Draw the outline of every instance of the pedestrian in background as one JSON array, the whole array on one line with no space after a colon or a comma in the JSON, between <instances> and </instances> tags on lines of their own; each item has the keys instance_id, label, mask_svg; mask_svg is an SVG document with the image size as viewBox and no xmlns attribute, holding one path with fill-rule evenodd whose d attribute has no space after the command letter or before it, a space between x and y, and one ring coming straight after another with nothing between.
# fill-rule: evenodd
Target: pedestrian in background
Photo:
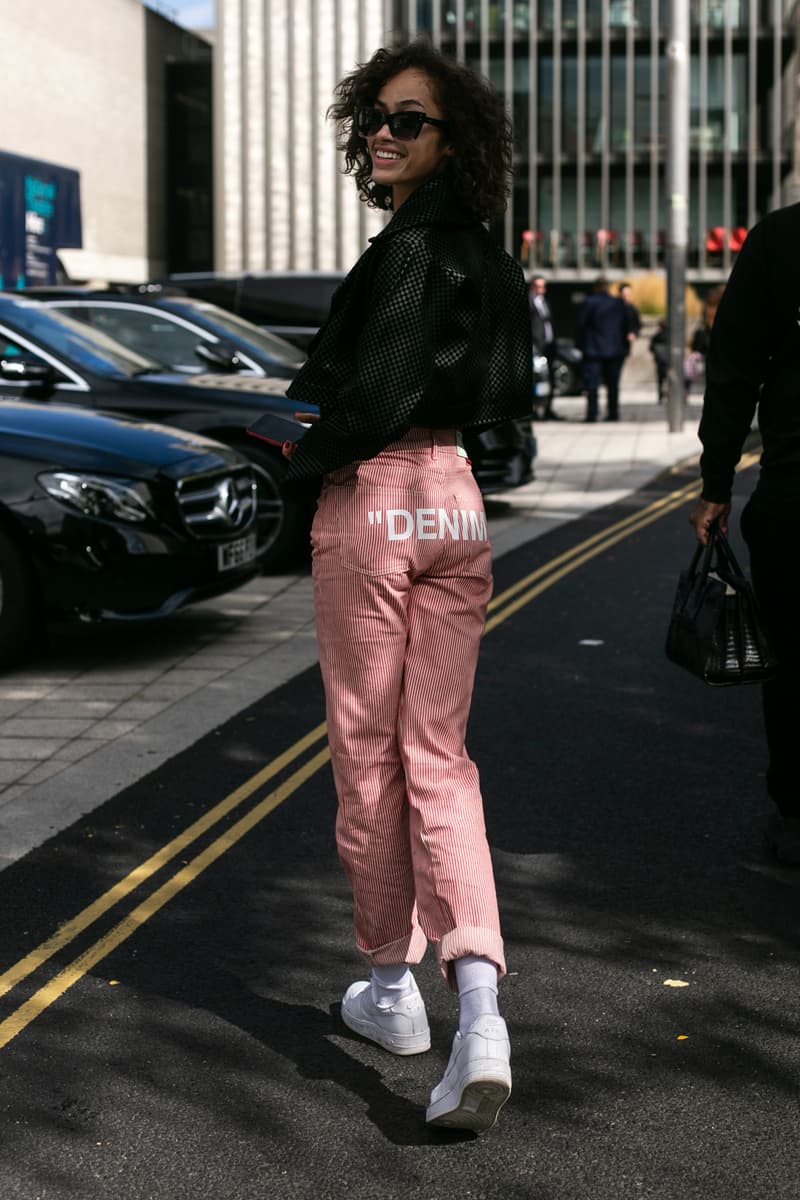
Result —
<instances>
[{"instance_id":1,"label":"pedestrian in background","mask_svg":"<svg viewBox=\"0 0 800 1200\"><path fill-rule=\"evenodd\" d=\"M707 354L710 340L710 336L719 303L725 288L725 284L718 284L707 293L703 302L703 310L701 323L694 330L691 341L691 350L701 355L704 361Z\"/></svg>"},{"instance_id":2,"label":"pedestrian in background","mask_svg":"<svg viewBox=\"0 0 800 1200\"><path fill-rule=\"evenodd\" d=\"M618 287L618 295L625 305L627 345L626 358L630 355L636 340L641 331L642 325L641 317L638 309L633 302L633 292L632 285L628 282L621 282Z\"/></svg>"},{"instance_id":3,"label":"pedestrian in background","mask_svg":"<svg viewBox=\"0 0 800 1200\"><path fill-rule=\"evenodd\" d=\"M349 986L341 1003L344 1024L394 1054L417 1054L431 1046L427 1011L410 968L434 942L442 976L459 997L459 1024L444 1077L431 1094L428 1123L482 1131L492 1125L511 1088L509 1033L498 1011L497 984L506 967L478 774L463 745L477 660L491 586L491 553L481 495L461 446L460 432L531 415L533 383L529 309L523 271L485 228L504 209L511 179L512 137L502 98L476 73L418 41L404 48L380 50L339 84L331 115L336 119L346 163L366 204L394 213L336 292L328 320L288 393L295 402L319 405L320 417L297 446L287 449L289 495L322 487L312 531L315 614L338 808L336 845L354 892L356 945L371 967L370 978Z\"/></svg>"},{"instance_id":4,"label":"pedestrian in background","mask_svg":"<svg viewBox=\"0 0 800 1200\"><path fill-rule=\"evenodd\" d=\"M583 354L583 371L587 397L586 422L596 422L599 414L598 396L601 381L606 388L607 398L606 421L619 421L619 384L621 371L628 346L628 323L624 301L619 297L610 295L608 281L601 276L595 281L593 293L583 301L578 311L576 322L576 344Z\"/></svg>"},{"instance_id":5,"label":"pedestrian in background","mask_svg":"<svg viewBox=\"0 0 800 1200\"><path fill-rule=\"evenodd\" d=\"M664 402L666 397L666 389L670 358L670 354L666 319L661 318L658 322L657 327L649 342L649 348L653 358L656 371L657 393L658 404Z\"/></svg>"},{"instance_id":6,"label":"pedestrian in background","mask_svg":"<svg viewBox=\"0 0 800 1200\"><path fill-rule=\"evenodd\" d=\"M532 277L529 287L531 334L534 353L545 357L547 361L550 390L541 419L548 420L563 419L553 410L553 402L555 393L554 378L555 336L550 307L546 297L547 285L544 275L538 274Z\"/></svg>"},{"instance_id":7,"label":"pedestrian in background","mask_svg":"<svg viewBox=\"0 0 800 1200\"><path fill-rule=\"evenodd\" d=\"M800 661L800 628L797 621L797 602L790 579L790 564L796 551L800 513L800 346L797 283L800 272L800 204L771 212L750 231L739 254L711 325L706 364L706 385L700 426L702 494L690 517L699 543L707 544L710 528L714 522L727 535L735 468L757 411L763 447L758 482L741 515L741 531L749 549L753 586L778 657L778 671L763 687L763 707L768 751L767 790L775 809L767 824L767 838L780 863L800 866L800 777L798 773L797 732L800 727L800 693L797 684Z\"/></svg>"},{"instance_id":8,"label":"pedestrian in background","mask_svg":"<svg viewBox=\"0 0 800 1200\"><path fill-rule=\"evenodd\" d=\"M655 331L650 339L649 346L656 370L658 404L664 402L667 397L667 385L670 363L670 349L666 319L661 318L658 323ZM702 355L688 345L682 359L684 390L686 397L690 394L691 388L702 368Z\"/></svg>"}]
</instances>

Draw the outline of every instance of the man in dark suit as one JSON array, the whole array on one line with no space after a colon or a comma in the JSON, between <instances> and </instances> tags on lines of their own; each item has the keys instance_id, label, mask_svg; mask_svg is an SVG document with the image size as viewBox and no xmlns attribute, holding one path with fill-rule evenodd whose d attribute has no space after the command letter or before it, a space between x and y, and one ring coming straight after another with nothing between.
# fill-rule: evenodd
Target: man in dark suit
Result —
<instances>
[{"instance_id":1,"label":"man in dark suit","mask_svg":"<svg viewBox=\"0 0 800 1200\"><path fill-rule=\"evenodd\" d=\"M555 351L555 338L550 307L546 298L547 287L545 278L538 274L532 277L529 286L531 333L534 353L543 356L547 359L550 390L541 419L548 420L563 419L553 411L554 385L554 376L553 363Z\"/></svg>"},{"instance_id":2,"label":"man in dark suit","mask_svg":"<svg viewBox=\"0 0 800 1200\"><path fill-rule=\"evenodd\" d=\"M610 295L608 281L601 277L595 281L593 293L583 302L578 312L576 326L576 344L583 354L583 371L587 397L586 422L595 422L598 418L598 393L601 380L607 393L607 421L619 420L619 379L628 344L628 325L625 304L620 297Z\"/></svg>"}]
</instances>

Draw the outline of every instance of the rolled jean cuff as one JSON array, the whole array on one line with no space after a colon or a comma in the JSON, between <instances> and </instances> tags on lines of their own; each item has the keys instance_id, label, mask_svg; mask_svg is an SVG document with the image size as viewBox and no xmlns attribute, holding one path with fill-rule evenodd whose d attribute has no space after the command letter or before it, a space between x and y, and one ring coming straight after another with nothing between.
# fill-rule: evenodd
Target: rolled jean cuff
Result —
<instances>
[{"instance_id":1,"label":"rolled jean cuff","mask_svg":"<svg viewBox=\"0 0 800 1200\"><path fill-rule=\"evenodd\" d=\"M421 961L424 956L427 946L427 939L420 928L416 926L410 934L372 950L367 949L357 942L357 949L366 960L372 965L390 965L404 962L417 963Z\"/></svg>"},{"instance_id":2,"label":"rolled jean cuff","mask_svg":"<svg viewBox=\"0 0 800 1200\"><path fill-rule=\"evenodd\" d=\"M497 966L499 980L506 975L506 966L503 939L497 931L486 928L461 926L445 934L436 947L437 959L444 978L451 990L457 991L455 972L453 965L454 960L469 955L487 958Z\"/></svg>"}]
</instances>

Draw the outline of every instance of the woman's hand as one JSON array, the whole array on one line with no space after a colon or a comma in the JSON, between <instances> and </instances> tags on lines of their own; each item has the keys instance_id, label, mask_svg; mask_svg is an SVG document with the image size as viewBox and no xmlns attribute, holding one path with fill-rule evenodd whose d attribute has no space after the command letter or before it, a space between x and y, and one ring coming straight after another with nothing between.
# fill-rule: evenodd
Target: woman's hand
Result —
<instances>
[{"instance_id":1,"label":"woman's hand","mask_svg":"<svg viewBox=\"0 0 800 1200\"><path fill-rule=\"evenodd\" d=\"M312 424L319 422L320 417L318 413L295 412L294 415L295 419L303 423ZM282 447L282 456L291 461L295 454L297 449L297 443L285 442Z\"/></svg>"}]
</instances>

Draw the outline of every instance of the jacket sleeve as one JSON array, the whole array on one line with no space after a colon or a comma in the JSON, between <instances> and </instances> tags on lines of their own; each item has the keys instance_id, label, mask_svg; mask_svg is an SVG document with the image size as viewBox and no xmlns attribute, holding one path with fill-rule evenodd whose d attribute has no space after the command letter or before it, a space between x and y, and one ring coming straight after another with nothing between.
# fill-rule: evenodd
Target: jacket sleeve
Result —
<instances>
[{"instance_id":1,"label":"jacket sleeve","mask_svg":"<svg viewBox=\"0 0 800 1200\"><path fill-rule=\"evenodd\" d=\"M745 240L721 299L711 331L706 362L706 385L699 435L703 448L700 465L703 482L703 499L725 504L730 498L735 470L754 417L760 390L767 373L771 349L767 234L762 223L754 227Z\"/></svg>"},{"instance_id":2,"label":"jacket sleeve","mask_svg":"<svg viewBox=\"0 0 800 1200\"><path fill-rule=\"evenodd\" d=\"M436 262L420 244L393 237L382 248L371 282L355 356L355 369L344 383L329 414L305 434L289 467L288 477L320 473L376 454L422 417L427 387L449 367L468 331L469 313L479 306L463 301L475 288L465 276Z\"/></svg>"}]
</instances>

